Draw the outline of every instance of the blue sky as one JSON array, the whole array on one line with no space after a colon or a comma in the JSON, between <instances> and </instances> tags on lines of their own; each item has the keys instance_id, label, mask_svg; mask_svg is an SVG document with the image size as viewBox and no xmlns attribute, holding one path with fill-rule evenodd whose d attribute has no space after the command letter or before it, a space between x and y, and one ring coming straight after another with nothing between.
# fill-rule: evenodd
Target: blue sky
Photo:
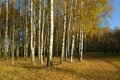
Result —
<instances>
[{"instance_id":1,"label":"blue sky","mask_svg":"<svg viewBox=\"0 0 120 80\"><path fill-rule=\"evenodd\" d=\"M113 10L114 9L112 13L112 19L109 20L109 25L111 29L115 29L113 28L118 27L120 28L120 0L113 0L113 4L112 2L113 6Z\"/></svg>"}]
</instances>

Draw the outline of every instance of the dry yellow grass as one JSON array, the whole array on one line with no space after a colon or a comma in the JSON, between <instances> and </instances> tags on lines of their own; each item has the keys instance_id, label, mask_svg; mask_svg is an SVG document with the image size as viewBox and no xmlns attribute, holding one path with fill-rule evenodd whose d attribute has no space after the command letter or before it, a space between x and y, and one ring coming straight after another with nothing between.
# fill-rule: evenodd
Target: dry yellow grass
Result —
<instances>
[{"instance_id":1,"label":"dry yellow grass","mask_svg":"<svg viewBox=\"0 0 120 80\"><path fill-rule=\"evenodd\" d=\"M59 64L59 60L58 58L54 58L54 66L49 68L45 66L45 64L42 66L41 66L36 63L36 65L35 66L31 66L30 61L30 59L24 60L19 60L15 61L15 66L11 65L11 60L7 61L9 62L7 64L6 61L2 59L0 61L0 80L120 80L120 57L108 58L89 57L88 57L85 57L83 61L81 62L79 62L76 58L71 64L68 60L68 62L64 62L63 64Z\"/></svg>"}]
</instances>

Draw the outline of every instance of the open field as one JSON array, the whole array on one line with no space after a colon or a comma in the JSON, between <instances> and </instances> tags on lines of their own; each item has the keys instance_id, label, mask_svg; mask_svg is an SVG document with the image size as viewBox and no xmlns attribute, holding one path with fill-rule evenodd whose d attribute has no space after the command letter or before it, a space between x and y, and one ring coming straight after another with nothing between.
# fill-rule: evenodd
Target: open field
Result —
<instances>
[{"instance_id":1,"label":"open field","mask_svg":"<svg viewBox=\"0 0 120 80\"><path fill-rule=\"evenodd\" d=\"M76 59L74 59L74 61L70 63L69 61L62 63L64 64L59 64L59 60L58 58L54 58L54 66L49 68L45 66L45 64L42 66L38 66L37 61L35 66L31 66L30 61L30 59L27 59L26 61L22 59L15 61L15 66L11 65L11 61L9 60L7 64L6 61L2 59L0 59L0 80L120 80L120 55L118 54L110 54L92 53L88 53L84 55L84 60L81 62L80 62Z\"/></svg>"}]
</instances>

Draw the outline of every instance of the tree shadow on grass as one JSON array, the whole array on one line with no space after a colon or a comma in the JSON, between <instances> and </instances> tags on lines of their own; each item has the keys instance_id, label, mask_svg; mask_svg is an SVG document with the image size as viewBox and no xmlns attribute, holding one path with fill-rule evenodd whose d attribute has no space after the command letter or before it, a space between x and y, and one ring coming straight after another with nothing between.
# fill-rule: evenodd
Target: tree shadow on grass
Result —
<instances>
[{"instance_id":1,"label":"tree shadow on grass","mask_svg":"<svg viewBox=\"0 0 120 80\"><path fill-rule=\"evenodd\" d=\"M35 66L29 65L25 65L23 66L22 67L22 68L31 69L46 69L48 67L44 66Z\"/></svg>"},{"instance_id":2,"label":"tree shadow on grass","mask_svg":"<svg viewBox=\"0 0 120 80\"><path fill-rule=\"evenodd\" d=\"M22 64L23 69L24 68L31 69L45 69L50 68L61 64L59 62L55 62L54 61L53 66L49 67L45 65L47 64L42 65L38 64L40 65L31 65L31 63L26 64Z\"/></svg>"}]
</instances>

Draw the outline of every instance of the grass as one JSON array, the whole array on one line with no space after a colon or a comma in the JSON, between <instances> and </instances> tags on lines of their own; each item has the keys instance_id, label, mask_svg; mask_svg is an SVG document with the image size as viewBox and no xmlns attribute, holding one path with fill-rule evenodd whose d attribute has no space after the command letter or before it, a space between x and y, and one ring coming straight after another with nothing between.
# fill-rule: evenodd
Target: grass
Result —
<instances>
[{"instance_id":1,"label":"grass","mask_svg":"<svg viewBox=\"0 0 120 80\"><path fill-rule=\"evenodd\" d=\"M69 61L62 63L64 64L59 64L59 60L58 58L54 58L54 66L49 68L45 66L45 62L42 66L37 63L38 60L36 60L36 62L35 66L32 66L30 63L30 59L25 60L21 59L15 61L15 65L11 65L11 61L9 58L8 64L5 60L1 59L0 62L0 80L120 80L120 55L116 54L108 53L110 54L94 53L88 53L84 55L84 60L81 62L80 62L76 59L74 59L74 61L70 63Z\"/></svg>"}]
</instances>

